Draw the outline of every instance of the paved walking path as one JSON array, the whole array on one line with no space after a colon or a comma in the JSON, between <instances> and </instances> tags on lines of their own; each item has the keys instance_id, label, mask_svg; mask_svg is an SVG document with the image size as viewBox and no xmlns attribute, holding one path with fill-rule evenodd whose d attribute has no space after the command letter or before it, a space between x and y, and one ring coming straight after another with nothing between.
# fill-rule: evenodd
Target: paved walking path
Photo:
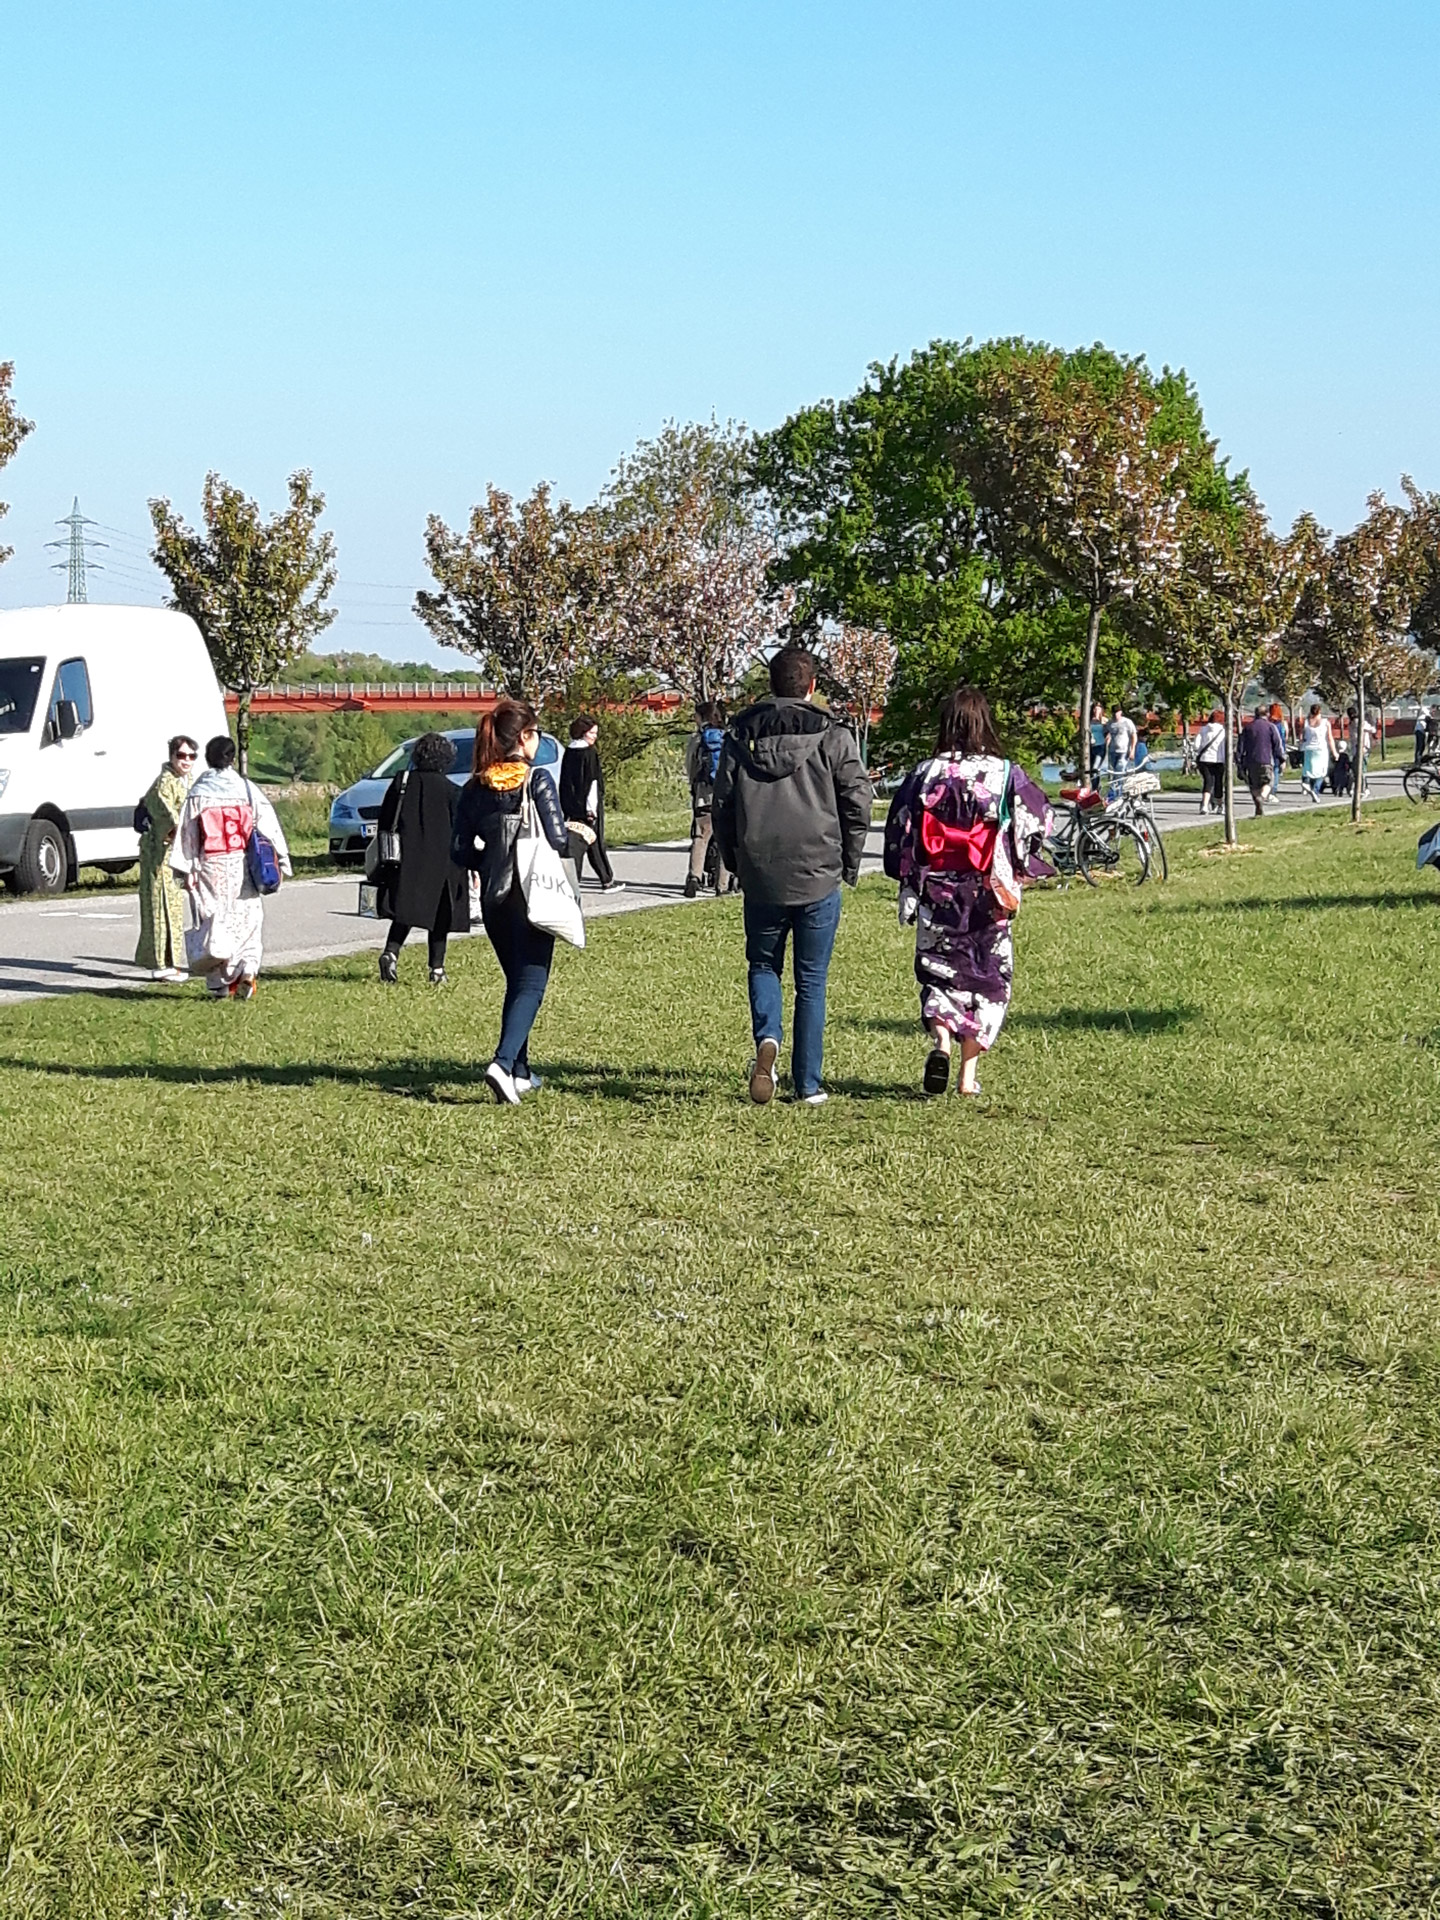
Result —
<instances>
[{"instance_id":1,"label":"paved walking path","mask_svg":"<svg viewBox=\"0 0 1440 1920\"><path fill-rule=\"evenodd\" d=\"M134 987L149 979L131 964L140 926L136 895L98 892L0 903L0 1004L62 994ZM386 924L358 915L358 874L289 881L265 907L265 966L271 968L381 947ZM582 891L586 918L682 904L689 842L675 841L616 849L611 856L617 876L627 883L625 890L606 894L590 879ZM1164 793L1155 796L1157 818L1165 832L1217 825L1199 814L1195 794ZM1372 772L1373 798L1397 797L1403 765L1397 761L1389 770ZM1295 781L1286 781L1275 812L1312 811ZM876 871L880 866L881 834L875 827L869 837L864 870ZM1237 796L1237 818L1241 826L1253 815L1247 793ZM1349 805L1326 796L1320 806ZM688 904L703 911L701 900Z\"/></svg>"}]
</instances>

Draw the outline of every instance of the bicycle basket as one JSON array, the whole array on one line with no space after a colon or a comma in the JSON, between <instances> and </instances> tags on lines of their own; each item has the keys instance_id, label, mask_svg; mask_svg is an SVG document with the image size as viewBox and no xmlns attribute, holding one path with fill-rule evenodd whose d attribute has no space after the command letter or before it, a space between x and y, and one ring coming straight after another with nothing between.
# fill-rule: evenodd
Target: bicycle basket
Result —
<instances>
[{"instance_id":1,"label":"bicycle basket","mask_svg":"<svg viewBox=\"0 0 1440 1920\"><path fill-rule=\"evenodd\" d=\"M1121 783L1123 792L1128 796L1137 797L1161 791L1162 782L1158 775L1143 770L1126 776Z\"/></svg>"}]
</instances>

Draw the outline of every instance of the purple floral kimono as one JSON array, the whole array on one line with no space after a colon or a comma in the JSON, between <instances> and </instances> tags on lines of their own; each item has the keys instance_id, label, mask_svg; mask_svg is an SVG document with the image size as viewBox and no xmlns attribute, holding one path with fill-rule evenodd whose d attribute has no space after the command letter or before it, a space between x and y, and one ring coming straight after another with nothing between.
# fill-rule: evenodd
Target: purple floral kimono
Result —
<instances>
[{"instance_id":1,"label":"purple floral kimono","mask_svg":"<svg viewBox=\"0 0 1440 1920\"><path fill-rule=\"evenodd\" d=\"M915 971L921 994L921 1021L928 1027L945 1026L955 1037L973 1039L987 1052L998 1036L1010 1000L1013 971L1012 917L1019 905L1021 879L1046 877L1053 871L1038 852L1054 821L1047 798L1019 768L995 756L940 756L912 770L894 796L886 825L884 863L886 875L899 882L900 924L916 923ZM962 830L987 822L997 828L991 872L938 872L928 864L921 836L921 808Z\"/></svg>"}]
</instances>

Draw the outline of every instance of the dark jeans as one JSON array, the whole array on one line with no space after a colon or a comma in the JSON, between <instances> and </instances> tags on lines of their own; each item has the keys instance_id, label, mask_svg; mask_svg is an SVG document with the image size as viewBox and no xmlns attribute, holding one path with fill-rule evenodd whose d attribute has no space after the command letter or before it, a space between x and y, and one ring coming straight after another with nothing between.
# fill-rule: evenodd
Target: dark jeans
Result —
<instances>
[{"instance_id":1,"label":"dark jeans","mask_svg":"<svg viewBox=\"0 0 1440 1920\"><path fill-rule=\"evenodd\" d=\"M554 936L530 926L517 895L513 894L497 911L484 915L485 928L506 980L500 1036L492 1059L509 1074L528 1069L528 1039L547 987L555 945Z\"/></svg>"},{"instance_id":2,"label":"dark jeans","mask_svg":"<svg viewBox=\"0 0 1440 1920\"><path fill-rule=\"evenodd\" d=\"M1202 797L1209 797L1215 806L1222 807L1224 795L1224 761L1216 762L1199 761L1198 765L1202 781Z\"/></svg>"},{"instance_id":3,"label":"dark jeans","mask_svg":"<svg viewBox=\"0 0 1440 1920\"><path fill-rule=\"evenodd\" d=\"M448 931L433 931L428 932L428 964L432 971L443 971L446 955ZM399 952L412 930L410 926L397 920L392 920L386 943L387 949Z\"/></svg>"},{"instance_id":4,"label":"dark jeans","mask_svg":"<svg viewBox=\"0 0 1440 1920\"><path fill-rule=\"evenodd\" d=\"M782 974L787 938L793 935L795 997L791 1076L793 1093L800 1098L819 1091L822 1071L826 989L828 970L840 917L841 897L839 889L813 903L785 906L745 897L744 916L752 1028L756 1044L767 1038L780 1042L783 1036Z\"/></svg>"}]
</instances>

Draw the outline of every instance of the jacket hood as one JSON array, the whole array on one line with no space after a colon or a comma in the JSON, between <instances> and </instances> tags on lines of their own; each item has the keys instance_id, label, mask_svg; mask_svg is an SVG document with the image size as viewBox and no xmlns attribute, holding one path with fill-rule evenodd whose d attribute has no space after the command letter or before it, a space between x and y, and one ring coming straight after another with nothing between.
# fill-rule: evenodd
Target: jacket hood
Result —
<instances>
[{"instance_id":1,"label":"jacket hood","mask_svg":"<svg viewBox=\"0 0 1440 1920\"><path fill-rule=\"evenodd\" d=\"M835 721L824 711L803 700L776 698L759 702L738 716L731 726L740 763L753 778L764 781L779 781L791 777L819 751Z\"/></svg>"}]
</instances>

